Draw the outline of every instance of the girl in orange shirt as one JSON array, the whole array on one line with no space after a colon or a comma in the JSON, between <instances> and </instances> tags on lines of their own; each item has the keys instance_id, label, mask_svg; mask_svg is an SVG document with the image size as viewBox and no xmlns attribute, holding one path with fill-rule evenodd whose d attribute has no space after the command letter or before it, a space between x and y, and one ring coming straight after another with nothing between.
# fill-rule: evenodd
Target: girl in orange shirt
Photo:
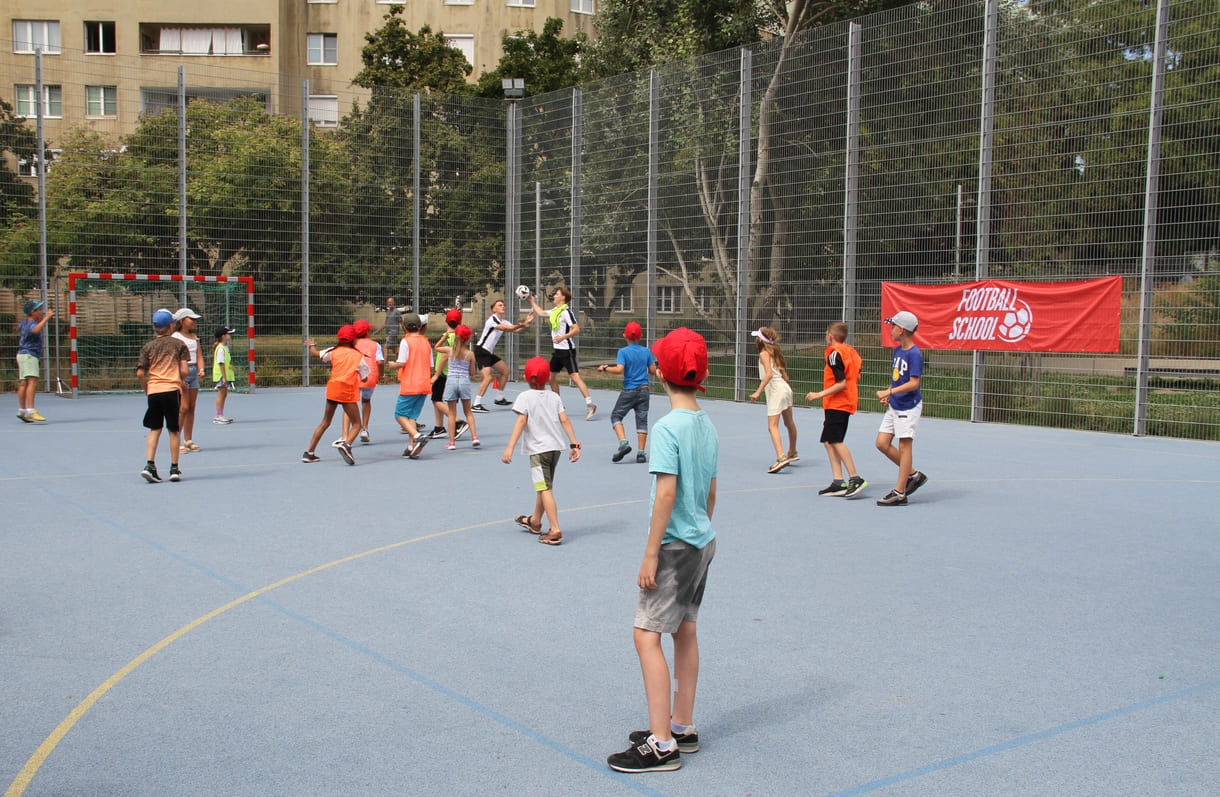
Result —
<instances>
[{"instance_id":1,"label":"girl in orange shirt","mask_svg":"<svg viewBox=\"0 0 1220 797\"><path fill-rule=\"evenodd\" d=\"M313 340L308 341L310 352L331 364L331 373L326 390L326 404L322 421L315 429L308 448L302 456L302 462L309 463L320 461L314 450L331 424L337 407L342 406L345 415L351 425L347 434L336 447L345 461L350 465L356 464L350 447L362 428L360 408L360 382L369 375L370 370L361 353L355 348L356 332L353 326L345 325L338 330L337 337L338 345L319 352Z\"/></svg>"}]
</instances>

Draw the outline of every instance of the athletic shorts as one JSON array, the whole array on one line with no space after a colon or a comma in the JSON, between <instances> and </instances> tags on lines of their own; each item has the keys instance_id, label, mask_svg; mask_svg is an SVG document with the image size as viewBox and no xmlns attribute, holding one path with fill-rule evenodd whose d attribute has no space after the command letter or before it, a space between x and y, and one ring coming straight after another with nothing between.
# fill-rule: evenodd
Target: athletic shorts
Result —
<instances>
[{"instance_id":1,"label":"athletic shorts","mask_svg":"<svg viewBox=\"0 0 1220 797\"><path fill-rule=\"evenodd\" d=\"M793 405L793 394L790 385L779 376L778 372L773 372L772 378L764 390L764 394L767 404L768 417L778 415Z\"/></svg>"},{"instance_id":2,"label":"athletic shorts","mask_svg":"<svg viewBox=\"0 0 1220 797\"><path fill-rule=\"evenodd\" d=\"M635 414L635 423L637 432L647 432L651 390L648 384L640 387L622 391L617 399L610 418L612 426L622 422L628 412L634 410Z\"/></svg>"},{"instance_id":3,"label":"athletic shorts","mask_svg":"<svg viewBox=\"0 0 1220 797\"><path fill-rule=\"evenodd\" d=\"M432 384L431 399L434 402L443 402L447 380L447 374L441 373Z\"/></svg>"},{"instance_id":4,"label":"athletic shorts","mask_svg":"<svg viewBox=\"0 0 1220 797\"><path fill-rule=\"evenodd\" d=\"M195 365L188 365L188 373L185 381L187 389L193 389L197 390L200 388L199 371L198 367Z\"/></svg>"},{"instance_id":5,"label":"athletic shorts","mask_svg":"<svg viewBox=\"0 0 1220 797\"><path fill-rule=\"evenodd\" d=\"M40 359L34 355L23 353L18 353L16 358L18 369L18 377L20 381L27 378L40 378Z\"/></svg>"},{"instance_id":6,"label":"athletic shorts","mask_svg":"<svg viewBox=\"0 0 1220 797\"><path fill-rule=\"evenodd\" d=\"M176 389L147 395L147 409L143 422L143 426L151 430L159 430L164 426L168 431L176 433L180 430L179 423L180 395Z\"/></svg>"},{"instance_id":7,"label":"athletic shorts","mask_svg":"<svg viewBox=\"0 0 1220 797\"><path fill-rule=\"evenodd\" d=\"M471 383L467 380L455 380L452 382L447 382L443 395L443 399L445 402L461 400L470 401L473 395Z\"/></svg>"},{"instance_id":8,"label":"athletic shorts","mask_svg":"<svg viewBox=\"0 0 1220 797\"><path fill-rule=\"evenodd\" d=\"M851 414L844 410L826 409L823 429L820 442L835 444L844 442Z\"/></svg>"},{"instance_id":9,"label":"athletic shorts","mask_svg":"<svg viewBox=\"0 0 1220 797\"><path fill-rule=\"evenodd\" d=\"M501 362L501 358L495 354L477 345L472 348L474 351L476 368L480 369L493 367L496 363Z\"/></svg>"},{"instance_id":10,"label":"athletic shorts","mask_svg":"<svg viewBox=\"0 0 1220 797\"><path fill-rule=\"evenodd\" d=\"M375 388L375 387L360 387L360 397L363 402L371 401Z\"/></svg>"},{"instance_id":11,"label":"athletic shorts","mask_svg":"<svg viewBox=\"0 0 1220 797\"><path fill-rule=\"evenodd\" d=\"M892 407L888 407L880 426L879 433L889 433L900 439L915 437L922 411L922 401L913 408L906 410L896 410Z\"/></svg>"},{"instance_id":12,"label":"athletic shorts","mask_svg":"<svg viewBox=\"0 0 1220 797\"><path fill-rule=\"evenodd\" d=\"M562 349L554 349L550 363L550 370L553 375L558 374L560 370L567 370L569 374L578 372L579 368L575 350Z\"/></svg>"},{"instance_id":13,"label":"athletic shorts","mask_svg":"<svg viewBox=\"0 0 1220 797\"><path fill-rule=\"evenodd\" d=\"M425 394L414 394L412 395L399 395L395 407L394 418L400 418L417 419L419 416L424 404Z\"/></svg>"},{"instance_id":14,"label":"athletic shorts","mask_svg":"<svg viewBox=\"0 0 1220 797\"><path fill-rule=\"evenodd\" d=\"M635 628L661 633L675 633L683 622L695 623L704 594L709 566L715 554L716 542L714 537L702 550L680 540L661 545L656 576L656 588L652 590L640 590L634 624Z\"/></svg>"},{"instance_id":15,"label":"athletic shorts","mask_svg":"<svg viewBox=\"0 0 1220 797\"><path fill-rule=\"evenodd\" d=\"M531 476L536 492L540 492L552 489L555 469L560 457L561 451L548 451L530 455Z\"/></svg>"}]
</instances>

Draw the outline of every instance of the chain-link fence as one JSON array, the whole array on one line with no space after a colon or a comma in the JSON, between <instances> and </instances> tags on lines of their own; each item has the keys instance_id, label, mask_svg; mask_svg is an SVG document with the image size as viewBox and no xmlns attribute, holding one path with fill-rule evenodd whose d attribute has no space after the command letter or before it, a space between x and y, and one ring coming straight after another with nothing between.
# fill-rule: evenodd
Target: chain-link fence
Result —
<instances>
[{"instance_id":1,"label":"chain-link fence","mask_svg":"<svg viewBox=\"0 0 1220 797\"><path fill-rule=\"evenodd\" d=\"M612 360L625 322L639 320L651 338L684 324L706 335L712 352L711 394L740 400L756 386L756 356L748 331L764 324L778 328L797 395L821 385L825 328L846 319L865 361L861 396L888 384L889 354L880 326L880 283L953 283L985 278L1050 281L1121 274L1124 284L1120 351L1110 354L925 351L925 412L933 416L1220 439L1220 128L1220 20L1207 3L977 3L923 2L841 24L511 103L379 89L316 97L305 82L281 75L267 88L238 72L187 62L155 71L160 59L114 57L132 86L110 111L85 55L63 52L11 77L17 111L30 118L31 85L57 86L60 100L98 111L83 129L64 125L45 137L52 152L45 188L47 290L67 270L253 277L259 385L299 385L311 379L302 337L328 338L338 324L363 317L380 326L387 297L427 313L462 304L478 327L495 299L507 295L510 317L524 311L511 288L569 286L580 318L582 364ZM41 291L39 213L29 198L0 225L1 315ZM514 366L550 345L542 327L506 342ZM4 355L0 380L14 384L13 357Z\"/></svg>"}]
</instances>

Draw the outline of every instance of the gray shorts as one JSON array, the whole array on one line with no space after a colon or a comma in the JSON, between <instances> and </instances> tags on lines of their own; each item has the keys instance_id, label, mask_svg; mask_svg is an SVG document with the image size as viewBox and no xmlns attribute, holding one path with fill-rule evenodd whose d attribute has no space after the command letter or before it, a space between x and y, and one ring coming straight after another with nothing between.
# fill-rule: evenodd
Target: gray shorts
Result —
<instances>
[{"instance_id":1,"label":"gray shorts","mask_svg":"<svg viewBox=\"0 0 1220 797\"><path fill-rule=\"evenodd\" d=\"M188 374L185 380L187 389L192 389L196 390L200 389L199 371L198 367L194 365L190 365L188 368Z\"/></svg>"},{"instance_id":2,"label":"gray shorts","mask_svg":"<svg viewBox=\"0 0 1220 797\"><path fill-rule=\"evenodd\" d=\"M661 546L656 577L657 587L652 591L640 590L634 624L635 628L661 633L675 633L683 622L695 623L704 594L708 568L715 554L716 542L714 538L701 550L679 540Z\"/></svg>"},{"instance_id":3,"label":"gray shorts","mask_svg":"<svg viewBox=\"0 0 1220 797\"><path fill-rule=\"evenodd\" d=\"M647 384L641 387L623 390L620 394L612 411L610 419L612 426L621 423L630 411L634 410L636 431L646 433L648 429L648 420L651 390Z\"/></svg>"},{"instance_id":4,"label":"gray shorts","mask_svg":"<svg viewBox=\"0 0 1220 797\"><path fill-rule=\"evenodd\" d=\"M376 387L361 387L360 390L361 400L364 402L371 401L375 388Z\"/></svg>"}]
</instances>

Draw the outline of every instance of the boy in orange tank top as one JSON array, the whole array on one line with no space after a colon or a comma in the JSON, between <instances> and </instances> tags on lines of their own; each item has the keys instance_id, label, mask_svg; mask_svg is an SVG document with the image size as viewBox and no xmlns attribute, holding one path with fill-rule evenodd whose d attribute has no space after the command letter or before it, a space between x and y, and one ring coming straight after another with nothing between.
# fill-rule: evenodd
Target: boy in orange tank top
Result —
<instances>
[{"instance_id":1,"label":"boy in orange tank top","mask_svg":"<svg viewBox=\"0 0 1220 797\"><path fill-rule=\"evenodd\" d=\"M859 495L868 483L858 475L845 439L850 417L856 412L858 405L858 382L863 361L854 348L846 343L848 328L842 321L829 324L826 334L826 362L824 370L823 390L806 394L807 401L822 400L825 414L824 427L820 441L825 445L832 470L832 481L829 486L819 491L819 495L853 498ZM850 478L843 479L845 467Z\"/></svg>"},{"instance_id":2,"label":"boy in orange tank top","mask_svg":"<svg viewBox=\"0 0 1220 797\"><path fill-rule=\"evenodd\" d=\"M361 381L369 375L370 370L361 353L355 348L356 330L350 325L345 325L337 331L338 346L319 351L313 340L308 341L309 351L331 365L331 373L326 390L326 402L323 419L314 431L308 448L302 456L302 462L311 463L321 460L315 452L318 442L332 423L336 409L340 406L351 423L350 430L336 447L345 461L350 465L356 464L350 446L362 428L359 404L360 397L359 386Z\"/></svg>"}]
</instances>

